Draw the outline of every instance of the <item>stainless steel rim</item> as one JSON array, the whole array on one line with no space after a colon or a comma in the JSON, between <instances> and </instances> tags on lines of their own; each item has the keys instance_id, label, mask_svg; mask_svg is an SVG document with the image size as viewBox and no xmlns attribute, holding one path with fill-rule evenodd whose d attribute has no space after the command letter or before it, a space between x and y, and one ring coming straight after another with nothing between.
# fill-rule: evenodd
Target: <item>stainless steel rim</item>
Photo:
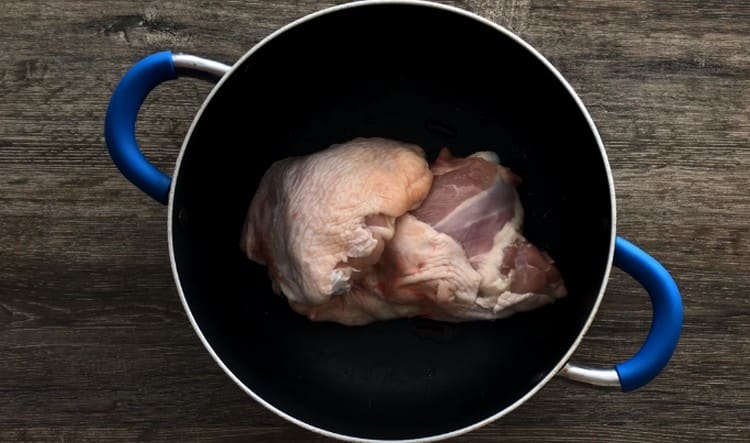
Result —
<instances>
[{"instance_id":1,"label":"stainless steel rim","mask_svg":"<svg viewBox=\"0 0 750 443\"><path fill-rule=\"evenodd\" d=\"M575 367L575 365L568 365L568 361L584 337L595 317L604 294L612 265L614 250L616 219L616 204L613 179L607 156L600 136L590 115L578 95L555 67L533 47L507 29L491 21L473 13L451 6L420 0L364 0L340 5L321 10L298 19L280 28L258 43L240 58L219 81L202 104L193 121L184 140L174 168L168 202L168 235L169 253L172 271L179 295L190 322L204 346L215 361L236 384L257 402L286 420L308 430L327 437L346 441L379 443L399 441L404 442L432 442L456 437L484 426L508 414L529 399L565 367ZM574 99L586 119L598 145L605 167L610 191L612 224L608 257L605 272L597 298L586 322L573 344L549 374L541 380L521 398L506 408L487 418L466 427L449 432L426 437L402 440L388 440L363 438L341 434L323 429L300 420L273 406L241 382L221 360L206 339L192 314L181 286L175 260L172 227L175 186L185 150L195 128L203 113L215 94L238 67L264 45L286 31L302 23L330 13L346 9L379 4L416 5L435 8L458 14L475 20L479 23L491 27L512 39L540 60L559 80ZM570 371L562 372L569 375Z\"/></svg>"}]
</instances>

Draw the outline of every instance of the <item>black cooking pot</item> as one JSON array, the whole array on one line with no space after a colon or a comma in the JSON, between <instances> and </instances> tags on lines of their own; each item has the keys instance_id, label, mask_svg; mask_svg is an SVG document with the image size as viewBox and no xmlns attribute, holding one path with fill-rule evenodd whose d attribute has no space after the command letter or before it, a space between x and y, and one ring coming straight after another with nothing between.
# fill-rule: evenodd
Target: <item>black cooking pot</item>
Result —
<instances>
[{"instance_id":1,"label":"black cooking pot","mask_svg":"<svg viewBox=\"0 0 750 443\"><path fill-rule=\"evenodd\" d=\"M259 43L231 67L191 56L160 53L144 58L127 73L114 92L106 118L106 141L113 159L125 176L154 199L169 204L168 234L171 262L179 294L196 332L217 363L246 392L269 409L296 424L331 437L354 440L433 440L459 435L501 417L529 398L557 373L588 383L634 389L650 381L667 363L678 342L683 310L676 284L662 266L633 245L615 236L615 199L612 178L603 145L591 119L577 95L554 67L524 41L490 21L456 8L418 1L365 1L325 9L286 26ZM289 309L284 298L274 295L265 268L247 260L238 245L247 208L264 171L277 159L314 152L359 136L386 137L419 144L432 162L441 147L448 146L457 156L490 149L524 180L519 192L526 211L525 236L556 259L570 296L542 309L491 322L443 323L414 318L353 327L310 321ZM654 320L646 342L635 357L610 369L583 368L568 361L596 314L613 261L647 287L654 304ZM220 79L198 113L186 137L171 179L152 166L140 153L133 134L137 111L151 88L179 75Z\"/></svg>"}]
</instances>

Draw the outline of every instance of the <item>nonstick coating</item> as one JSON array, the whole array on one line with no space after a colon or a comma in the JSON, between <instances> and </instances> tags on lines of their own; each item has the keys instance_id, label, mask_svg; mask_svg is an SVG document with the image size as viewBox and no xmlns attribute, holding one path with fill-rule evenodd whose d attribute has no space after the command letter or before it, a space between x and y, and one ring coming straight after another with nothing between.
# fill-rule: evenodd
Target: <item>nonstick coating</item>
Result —
<instances>
[{"instance_id":1,"label":"nonstick coating","mask_svg":"<svg viewBox=\"0 0 750 443\"><path fill-rule=\"evenodd\" d=\"M247 387L275 408L316 427L348 436L383 439L416 438L440 434L463 428L500 412L530 391L559 363L584 327L603 285L612 231L610 191L604 158L584 114L562 84L539 59L513 39L490 26L454 12L417 5L371 5L336 11L299 24L268 42L238 67L216 92L197 121L179 165L172 207L174 257L180 284L191 313L210 346L227 367ZM358 136L388 137L420 144L431 162L444 145L460 156L480 150L496 150L502 162L524 178L519 190L526 212L525 234L555 259L570 291L569 298L542 309L498 321L451 324L415 319L382 322L358 328L310 321L292 312L283 298L274 294L265 268L246 259L238 246L246 209L263 174L273 161L293 155L307 154Z\"/></svg>"}]
</instances>

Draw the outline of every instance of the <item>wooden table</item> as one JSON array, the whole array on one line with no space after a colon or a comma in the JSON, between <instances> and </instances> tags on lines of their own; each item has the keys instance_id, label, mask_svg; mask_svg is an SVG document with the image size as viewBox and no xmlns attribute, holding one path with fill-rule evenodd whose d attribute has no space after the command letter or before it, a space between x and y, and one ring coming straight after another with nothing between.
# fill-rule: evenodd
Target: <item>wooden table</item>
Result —
<instances>
[{"instance_id":1,"label":"wooden table","mask_svg":"<svg viewBox=\"0 0 750 443\"><path fill-rule=\"evenodd\" d=\"M167 48L231 63L269 33L296 18L334 3L327 1L66 1L33 2L5 0L0 7L0 418L0 441L111 441L158 440L319 441L323 438L287 423L251 400L212 361L189 325L174 286L167 253L166 210L126 182L111 163L103 142L103 115L112 90L124 71L142 56ZM747 441L750 434L750 181L750 3L742 1L502 1L468 0L448 2L478 13L514 30L549 58L578 91L596 121L608 151L616 183L619 233L637 242L671 270L684 294L685 322L681 343L668 369L649 386L630 394L592 389L556 378L510 416L456 441ZM597 319L574 358L581 362L611 365L636 351L648 328L651 308L643 291L620 271L614 273ZM188 80L165 85L149 96L138 126L139 139L149 158L169 172L192 117L211 87L206 83Z\"/></svg>"}]
</instances>

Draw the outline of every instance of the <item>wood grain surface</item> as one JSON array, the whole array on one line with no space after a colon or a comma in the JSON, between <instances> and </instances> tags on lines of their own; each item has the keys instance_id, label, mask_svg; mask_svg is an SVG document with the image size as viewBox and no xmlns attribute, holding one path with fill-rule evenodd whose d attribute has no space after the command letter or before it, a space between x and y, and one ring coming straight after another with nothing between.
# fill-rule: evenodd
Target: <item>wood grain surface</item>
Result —
<instances>
[{"instance_id":1,"label":"wood grain surface","mask_svg":"<svg viewBox=\"0 0 750 443\"><path fill-rule=\"evenodd\" d=\"M103 117L111 92L125 70L142 56L167 48L231 63L268 34L296 18L335 3L327 1L36 1L2 0L0 16L0 441L326 441L281 419L245 395L214 363L190 327L172 281L166 235L166 210L129 184L111 163L103 142ZM555 379L511 415L455 441L750 441L750 117L750 3L743 1L616 1L468 0L446 2L478 13L512 29L548 57L577 90L596 121L607 149L616 182L619 233L633 240L670 268L684 294L685 322L681 343L668 369L647 387L629 394L599 390ZM636 351L648 328L651 310L645 293L618 270L613 276L597 319L574 357L580 362L607 365L623 360ZM187 80L163 85L148 98L138 124L139 140L148 158L170 172L185 132L210 86L200 81Z\"/></svg>"}]
</instances>

